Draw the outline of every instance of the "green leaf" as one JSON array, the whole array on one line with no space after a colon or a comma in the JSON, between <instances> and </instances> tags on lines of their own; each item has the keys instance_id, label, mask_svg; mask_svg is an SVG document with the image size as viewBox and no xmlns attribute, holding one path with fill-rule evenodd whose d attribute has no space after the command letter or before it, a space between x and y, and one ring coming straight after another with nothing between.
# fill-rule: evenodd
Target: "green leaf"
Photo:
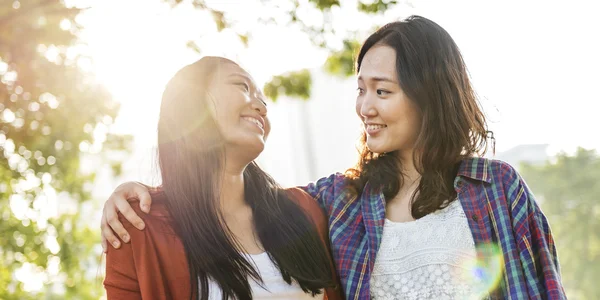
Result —
<instances>
[{"instance_id":1,"label":"green leaf","mask_svg":"<svg viewBox=\"0 0 600 300\"><path fill-rule=\"evenodd\" d=\"M394 0L377 0L371 3L365 3L361 1L358 2L358 9L363 12L372 14L381 13L385 12L387 10L392 6L396 5L398 1Z\"/></svg>"},{"instance_id":2,"label":"green leaf","mask_svg":"<svg viewBox=\"0 0 600 300\"><path fill-rule=\"evenodd\" d=\"M240 40L243 44L243 45L247 47L249 42L249 35L247 34L238 34L238 36Z\"/></svg>"},{"instance_id":3,"label":"green leaf","mask_svg":"<svg viewBox=\"0 0 600 300\"><path fill-rule=\"evenodd\" d=\"M340 6L340 1L338 0L308 0L312 3L320 10L325 10L329 9L334 6Z\"/></svg>"},{"instance_id":4,"label":"green leaf","mask_svg":"<svg viewBox=\"0 0 600 300\"><path fill-rule=\"evenodd\" d=\"M216 25L219 32L228 27L228 24L224 16L224 12L210 9L212 10L210 10Z\"/></svg>"},{"instance_id":5,"label":"green leaf","mask_svg":"<svg viewBox=\"0 0 600 300\"><path fill-rule=\"evenodd\" d=\"M192 41L188 41L186 45L188 48L192 50L198 54L201 54L202 52L200 48L197 44L196 42Z\"/></svg>"},{"instance_id":6,"label":"green leaf","mask_svg":"<svg viewBox=\"0 0 600 300\"><path fill-rule=\"evenodd\" d=\"M287 95L287 96L300 98L305 100L310 97L311 85L312 81L310 72L307 69L276 76L264 86L265 95L275 101L282 95Z\"/></svg>"},{"instance_id":7,"label":"green leaf","mask_svg":"<svg viewBox=\"0 0 600 300\"><path fill-rule=\"evenodd\" d=\"M327 72L331 74L343 77L347 77L353 75L355 72L354 63L355 65L355 56L357 55L361 45L358 41L354 40L346 40L342 43L344 44L343 49L337 52L332 53L327 59L324 67Z\"/></svg>"}]
</instances>

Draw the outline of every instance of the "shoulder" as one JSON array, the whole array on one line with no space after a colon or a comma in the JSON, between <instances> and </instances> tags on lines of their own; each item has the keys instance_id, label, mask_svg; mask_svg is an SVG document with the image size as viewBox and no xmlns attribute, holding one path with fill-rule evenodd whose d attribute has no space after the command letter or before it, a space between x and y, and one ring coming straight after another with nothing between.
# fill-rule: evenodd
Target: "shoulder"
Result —
<instances>
[{"instance_id":1,"label":"shoulder","mask_svg":"<svg viewBox=\"0 0 600 300\"><path fill-rule=\"evenodd\" d=\"M159 189L152 189L149 191L152 201L152 206L150 212L148 213L143 212L140 208L140 204L139 200L130 201L129 203L133 210L145 223L145 230L142 231L152 234L168 234L175 235L170 214L167 205L167 198L164 192ZM130 233L133 231L139 231L119 212L119 220Z\"/></svg>"},{"instance_id":2,"label":"shoulder","mask_svg":"<svg viewBox=\"0 0 600 300\"><path fill-rule=\"evenodd\" d=\"M462 161L458 175L469 178L487 182L495 185L499 184L504 185L519 182L521 179L520 175L514 167L508 163L502 160L478 157L471 157Z\"/></svg>"},{"instance_id":3,"label":"shoulder","mask_svg":"<svg viewBox=\"0 0 600 300\"><path fill-rule=\"evenodd\" d=\"M533 196L529 190L525 182L514 166L502 160L485 158L470 158L463 161L458 175L481 181L488 183L483 185L473 185L474 181L467 182L471 188L477 190L481 188L491 193L490 195L496 195L495 199L501 199L507 202L512 209L519 209L521 204L533 200Z\"/></svg>"},{"instance_id":4,"label":"shoulder","mask_svg":"<svg viewBox=\"0 0 600 300\"><path fill-rule=\"evenodd\" d=\"M185 249L179 236L175 234L166 205L167 198L161 191L154 190L150 191L152 199L152 207L148 215L140 210L138 201L130 202L133 209L144 221L146 227L142 230L138 230L120 215L120 220L127 229L130 236L130 241L122 244L121 248L117 249L109 247L106 257L106 273L105 285L110 288L113 294L125 291L137 292L137 298L149 296L171 294L172 297L179 299L186 297L189 293L189 274ZM129 294L118 298L128 299L134 297ZM164 269L163 266L171 266Z\"/></svg>"},{"instance_id":5,"label":"shoulder","mask_svg":"<svg viewBox=\"0 0 600 300\"><path fill-rule=\"evenodd\" d=\"M303 189L294 187L295 188L287 188L283 191L288 195L289 199L293 201L305 210L309 214L322 214L321 208L312 196L307 193Z\"/></svg>"},{"instance_id":6,"label":"shoulder","mask_svg":"<svg viewBox=\"0 0 600 300\"><path fill-rule=\"evenodd\" d=\"M129 202L135 213L144 221L145 226L143 230L140 230L135 227L119 213L119 219L130 235L130 241L127 243L122 243L123 247L130 249L130 255L144 260L144 265L153 264L157 261L172 260L174 255L178 256L185 253L181 240L174 230L173 224L166 205L166 197L164 193L160 191L154 190L150 192L152 199L152 206L148 215L140 210L138 201ZM125 251L115 250L119 255L113 254L113 256L123 256ZM123 261L115 258L118 263ZM148 253L153 253L153 255L148 255Z\"/></svg>"},{"instance_id":7,"label":"shoulder","mask_svg":"<svg viewBox=\"0 0 600 300\"><path fill-rule=\"evenodd\" d=\"M301 207L317 226L321 227L326 225L326 217L324 211L318 203L313 197L303 190L299 188L288 188L284 190L287 194L290 200L294 201L297 205Z\"/></svg>"},{"instance_id":8,"label":"shoulder","mask_svg":"<svg viewBox=\"0 0 600 300\"><path fill-rule=\"evenodd\" d=\"M517 172L516 168L507 162L497 159L486 159L488 162L492 173L497 174L503 177L514 177L518 176L518 172Z\"/></svg>"},{"instance_id":9,"label":"shoulder","mask_svg":"<svg viewBox=\"0 0 600 300\"><path fill-rule=\"evenodd\" d=\"M493 183L500 186L508 196L516 197L516 194L522 193L522 191L518 191L525 188L525 184L521 176L518 172L515 167L504 161L495 159L489 159L491 172L493 179Z\"/></svg>"}]
</instances>

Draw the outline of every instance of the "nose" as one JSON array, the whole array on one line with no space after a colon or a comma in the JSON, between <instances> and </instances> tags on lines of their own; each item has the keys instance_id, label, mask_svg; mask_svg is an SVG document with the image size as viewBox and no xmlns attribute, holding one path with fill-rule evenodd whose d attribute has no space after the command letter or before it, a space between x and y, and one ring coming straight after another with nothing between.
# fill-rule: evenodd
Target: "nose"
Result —
<instances>
[{"instance_id":1,"label":"nose","mask_svg":"<svg viewBox=\"0 0 600 300\"><path fill-rule=\"evenodd\" d=\"M251 105L253 110L257 111L260 115L265 116L267 113L266 100L265 96L262 93L258 92L254 95Z\"/></svg>"},{"instance_id":2,"label":"nose","mask_svg":"<svg viewBox=\"0 0 600 300\"><path fill-rule=\"evenodd\" d=\"M372 97L367 96L369 95L365 95L363 96L358 98L357 101L357 114L364 119L375 117L377 114Z\"/></svg>"}]
</instances>

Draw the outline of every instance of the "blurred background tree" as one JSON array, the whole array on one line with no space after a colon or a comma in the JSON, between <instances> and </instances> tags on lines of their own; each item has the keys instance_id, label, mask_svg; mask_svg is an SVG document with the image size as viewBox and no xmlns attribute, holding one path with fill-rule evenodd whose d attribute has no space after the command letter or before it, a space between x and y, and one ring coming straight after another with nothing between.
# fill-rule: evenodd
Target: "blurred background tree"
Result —
<instances>
[{"instance_id":1,"label":"blurred background tree","mask_svg":"<svg viewBox=\"0 0 600 300\"><path fill-rule=\"evenodd\" d=\"M102 86L96 83L94 76L80 68L89 61L78 48L77 33L80 29L74 19L82 9L66 7L60 0L29 0L25 1L0 1L0 151L2 155L0 162L0 256L0 299L40 299L43 293L46 299L98 299L102 294L101 284L96 281L96 273L88 270L97 270L99 261L98 240L97 224L90 224L84 211L90 200L90 192L95 173L83 170L88 156L102 157L101 164L120 164L109 157L111 151L123 151L127 149L128 137L110 135L108 130L120 107Z\"/></svg>"},{"instance_id":2,"label":"blurred background tree","mask_svg":"<svg viewBox=\"0 0 600 300\"><path fill-rule=\"evenodd\" d=\"M0 299L97 299L103 295L99 265L100 257L98 224L89 224L90 214L95 209L91 203L91 189L98 167L110 165L116 176L120 171L120 161L112 154L129 150L130 137L110 134L110 128L119 110L119 105L89 71L90 58L86 56L85 47L77 37L82 28L75 19L85 8L69 5L60 0L38 0L18 1L0 1L0 148L3 155L0 164L0 249ZM354 53L358 46L354 33L333 31L329 19L331 9L343 5L337 0L283 1L263 0L261 5L271 6L289 17L284 21L262 16L258 21L283 26L299 26L307 33L314 45L330 52L325 69L335 75L348 76L353 73ZM274 100L281 94L305 99L310 96L311 79L309 70L299 70L275 77L264 89ZM235 20L228 19L227 13L211 8L209 1L192 0L194 8L211 12L219 31L234 27ZM366 3L358 2L360 11L369 14L381 13L397 1L379 1ZM302 5L320 13L323 21L311 26L295 11ZM328 44L326 37L333 35L343 38L342 47ZM238 32L240 40L247 45L252 38L251 32ZM180 0L164 0L174 7L184 2ZM187 47L201 51L191 40Z\"/></svg>"},{"instance_id":3,"label":"blurred background tree","mask_svg":"<svg viewBox=\"0 0 600 300\"><path fill-rule=\"evenodd\" d=\"M557 249L562 269L562 279L564 284L569 287L569 297L573 299L600 299L600 287L597 283L600 273L600 158L595 151L579 148L573 156L562 154L557 155L555 161L540 165L524 164L521 172L541 204L543 211L547 214L557 245Z\"/></svg>"}]
</instances>

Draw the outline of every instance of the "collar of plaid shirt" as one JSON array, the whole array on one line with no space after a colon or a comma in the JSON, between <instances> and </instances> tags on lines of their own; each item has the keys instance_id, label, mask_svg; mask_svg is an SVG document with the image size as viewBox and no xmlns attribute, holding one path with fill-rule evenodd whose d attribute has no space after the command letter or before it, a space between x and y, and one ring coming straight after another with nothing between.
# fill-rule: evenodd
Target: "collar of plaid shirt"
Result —
<instances>
[{"instance_id":1,"label":"collar of plaid shirt","mask_svg":"<svg viewBox=\"0 0 600 300\"><path fill-rule=\"evenodd\" d=\"M461 163L454 185L468 220L478 254L477 268L479 276L489 282L490 289L482 293L492 299L566 299L560 278L559 264L554 243L548 223L524 181L510 165L500 161L481 158L470 158ZM385 215L384 198L380 187L366 186L361 196L356 200L348 190L343 174L338 173L323 178L302 188L314 197L328 214L330 240L336 265L347 299L369 299L370 276L381 241Z\"/></svg>"}]
</instances>

